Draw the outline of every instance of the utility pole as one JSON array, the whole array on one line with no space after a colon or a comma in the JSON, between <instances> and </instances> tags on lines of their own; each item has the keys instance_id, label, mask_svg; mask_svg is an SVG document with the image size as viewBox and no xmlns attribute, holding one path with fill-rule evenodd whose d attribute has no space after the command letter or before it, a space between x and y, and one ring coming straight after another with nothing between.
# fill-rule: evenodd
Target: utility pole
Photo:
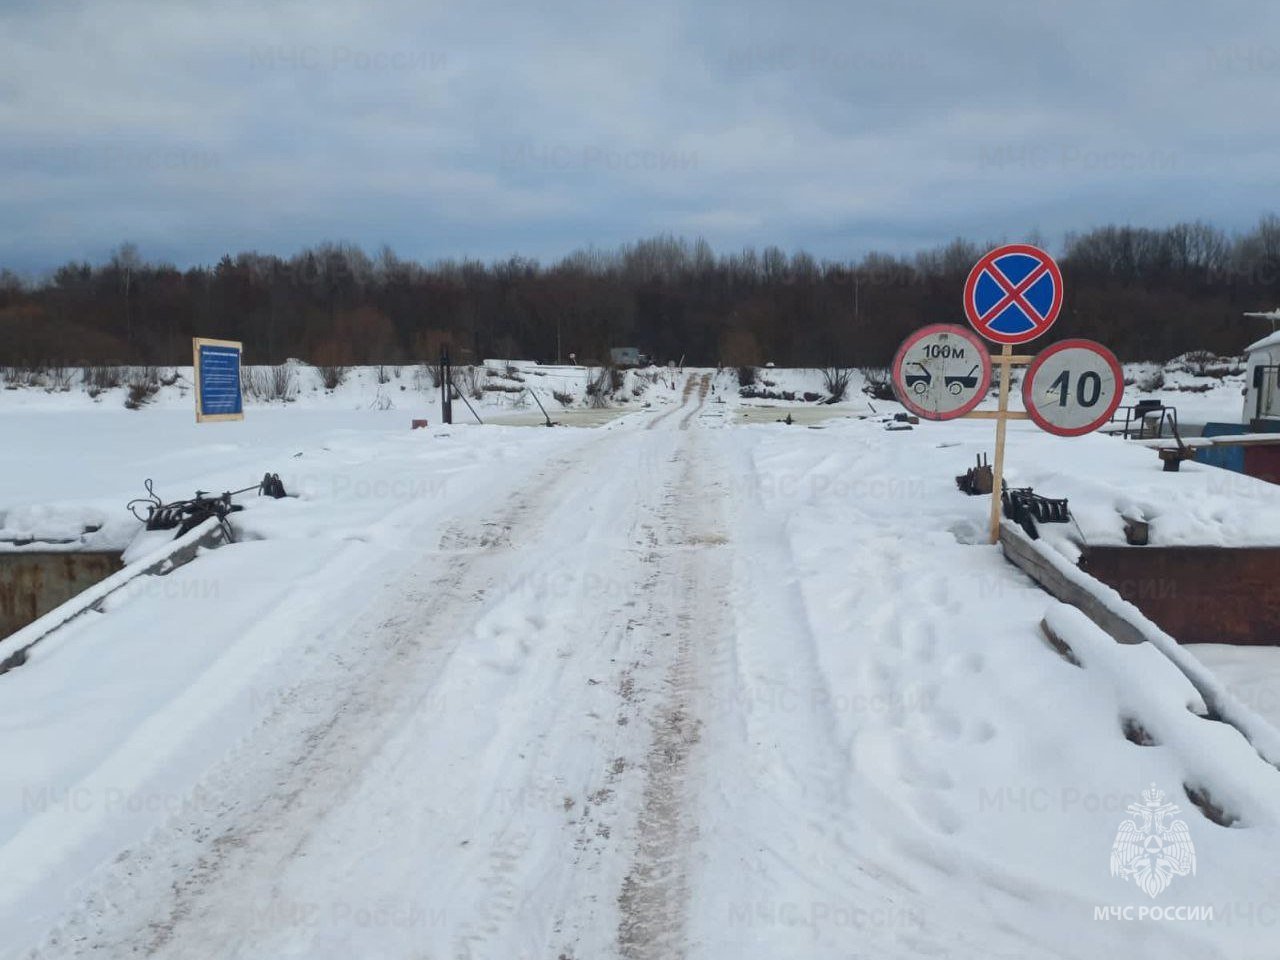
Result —
<instances>
[{"instance_id":1,"label":"utility pole","mask_svg":"<svg viewBox=\"0 0 1280 960\"><path fill-rule=\"evenodd\" d=\"M126 342L131 350L132 347L132 322L133 314L131 296L132 268L131 264L125 267L124 274L124 287L126 314Z\"/></svg>"},{"instance_id":2,"label":"utility pole","mask_svg":"<svg viewBox=\"0 0 1280 960\"><path fill-rule=\"evenodd\" d=\"M442 393L442 420L444 424L452 424L451 393L451 366L447 347L442 346L440 360L440 382Z\"/></svg>"}]
</instances>

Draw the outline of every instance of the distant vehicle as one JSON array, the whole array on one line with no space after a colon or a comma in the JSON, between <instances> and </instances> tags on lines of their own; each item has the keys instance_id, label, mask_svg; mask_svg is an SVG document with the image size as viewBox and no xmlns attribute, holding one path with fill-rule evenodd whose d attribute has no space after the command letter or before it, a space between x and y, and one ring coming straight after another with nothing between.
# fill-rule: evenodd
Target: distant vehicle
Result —
<instances>
[{"instance_id":1,"label":"distant vehicle","mask_svg":"<svg viewBox=\"0 0 1280 960\"><path fill-rule=\"evenodd\" d=\"M1249 424L1258 421L1275 421L1280 419L1280 331L1276 331L1245 348L1248 376L1246 383L1242 423ZM1280 321L1280 310L1267 314L1245 314Z\"/></svg>"},{"instance_id":2,"label":"distant vehicle","mask_svg":"<svg viewBox=\"0 0 1280 960\"><path fill-rule=\"evenodd\" d=\"M644 365L646 359L637 347L616 347L610 349L610 359L612 364L617 367L632 367Z\"/></svg>"}]
</instances>

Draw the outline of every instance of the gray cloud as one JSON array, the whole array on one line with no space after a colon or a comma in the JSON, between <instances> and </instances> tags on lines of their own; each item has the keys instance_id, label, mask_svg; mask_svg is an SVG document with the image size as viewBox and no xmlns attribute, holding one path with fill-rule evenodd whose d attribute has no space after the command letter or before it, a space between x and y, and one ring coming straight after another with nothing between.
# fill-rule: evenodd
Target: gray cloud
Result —
<instances>
[{"instance_id":1,"label":"gray cloud","mask_svg":"<svg viewBox=\"0 0 1280 960\"><path fill-rule=\"evenodd\" d=\"M958 5L919 2L694 4L660 0L640 7L569 1L550 5L291 2L6 4L0 11L0 212L0 265L40 271L72 257L101 258L123 239L184 265L243 248L285 253L325 239L391 245L407 257L557 255L586 244L608 245L663 230L704 235L719 249L771 242L834 256L941 243L954 236L1015 237L1035 229L1050 240L1104 221L1160 224L1200 216L1232 229L1250 225L1273 201L1277 132L1265 119L1280 71L1280 10L1266 3L1018 3L994 0Z\"/></svg>"}]
</instances>

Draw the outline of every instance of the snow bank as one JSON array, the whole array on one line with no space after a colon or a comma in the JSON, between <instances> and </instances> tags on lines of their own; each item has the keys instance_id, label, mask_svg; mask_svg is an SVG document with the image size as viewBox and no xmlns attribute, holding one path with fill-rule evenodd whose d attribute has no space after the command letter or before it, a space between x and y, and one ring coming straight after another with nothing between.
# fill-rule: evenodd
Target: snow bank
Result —
<instances>
[{"instance_id":1,"label":"snow bank","mask_svg":"<svg viewBox=\"0 0 1280 960\"><path fill-rule=\"evenodd\" d=\"M911 432L886 432L874 421L840 421L819 432L776 426L750 428L764 436L742 463L754 474L735 526L754 560L737 600L735 664L744 692L718 736L735 727L773 749L774 765L755 767L729 783L788 783L793 809L821 809L821 817L783 829L744 794L740 824L716 825L715 835L740 841L705 869L725 890L714 900L826 905L826 923L805 923L806 950L832 956L849 933L832 920L832 902L879 909L857 930L860 946L879 956L912 956L930 949L967 956L1115 956L1127 952L1164 957L1269 956L1270 931L1260 925L1280 901L1273 868L1280 776L1234 728L1195 716L1203 700L1184 672L1156 645L1118 646L1074 610L1050 600L985 542L988 499L958 494L951 479L990 438L991 424L922 424ZM1214 906L1214 922L1169 924L1095 920L1153 904L1144 892L1110 872L1110 855L1119 827L1152 784L1180 807L1199 856L1199 872L1177 880L1157 903L1169 907ZM796 944L793 928L762 922L749 931L728 931L738 949L781 955ZM1026 474L1029 450L1047 451L1080 467L1079 441L1033 439L1018 431L1009 460ZM1186 786L1205 793L1238 820L1228 829L1208 819L1187 797ZM1066 662L1043 640L1039 624L1046 618L1072 645L1082 666ZM1129 460L1121 441L1093 437L1087 465L1102 470L1110 452ZM791 868L787 853L800 850L828 889L861 894L814 894L812 877ZM1002 930L971 939L969 916L999 916ZM1155 742L1142 746L1126 737L1125 721L1138 722ZM767 823L775 827L767 847L750 845ZM869 892L888 888L900 891L887 906ZM930 937L940 927L954 932L946 947ZM709 924L699 931L709 940L726 935Z\"/></svg>"}]
</instances>

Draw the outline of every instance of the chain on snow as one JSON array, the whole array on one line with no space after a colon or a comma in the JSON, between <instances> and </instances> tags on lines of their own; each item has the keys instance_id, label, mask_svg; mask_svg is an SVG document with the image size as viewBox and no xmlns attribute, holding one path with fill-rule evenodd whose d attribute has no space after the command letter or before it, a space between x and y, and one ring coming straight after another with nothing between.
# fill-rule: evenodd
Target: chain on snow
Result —
<instances>
[{"instance_id":1,"label":"chain on snow","mask_svg":"<svg viewBox=\"0 0 1280 960\"><path fill-rule=\"evenodd\" d=\"M233 497L255 490L258 495L280 499L287 495L278 474L267 473L260 483L235 491L229 491L217 496L210 496L206 491L197 491L194 498L166 503L155 493L152 479L145 480L147 496L130 501L127 506L131 513L150 531L177 529L175 540L211 518L217 518L229 540L235 539L228 518L230 514L244 509L243 505L233 503ZM139 511L145 509L145 515Z\"/></svg>"}]
</instances>

